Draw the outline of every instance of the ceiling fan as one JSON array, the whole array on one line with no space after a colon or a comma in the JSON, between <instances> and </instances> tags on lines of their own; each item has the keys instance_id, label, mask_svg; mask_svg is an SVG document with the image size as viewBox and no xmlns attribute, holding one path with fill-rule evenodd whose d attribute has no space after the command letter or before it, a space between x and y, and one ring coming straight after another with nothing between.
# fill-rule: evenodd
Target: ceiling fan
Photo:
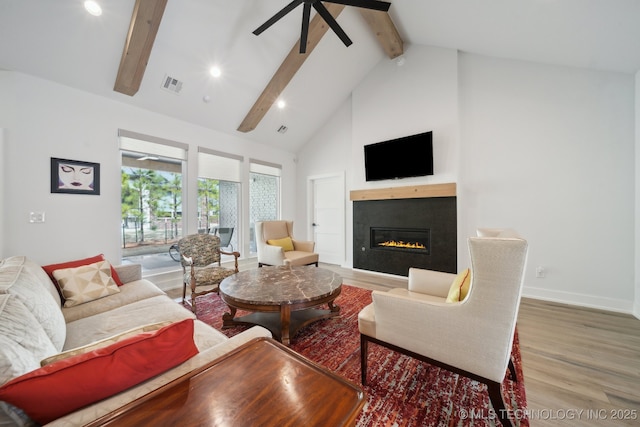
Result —
<instances>
[{"instance_id":1,"label":"ceiling fan","mask_svg":"<svg viewBox=\"0 0 640 427\"><path fill-rule=\"evenodd\" d=\"M313 7L346 46L352 45L352 41L342 29L337 22L322 3L320 0L294 0L286 6L254 31L253 34L259 35L272 25L301 4L304 4L302 25L300 43L300 54L306 53L306 48L310 17L311 7ZM325 0L328 2L387 12L391 4L389 2L374 0Z\"/></svg>"}]
</instances>

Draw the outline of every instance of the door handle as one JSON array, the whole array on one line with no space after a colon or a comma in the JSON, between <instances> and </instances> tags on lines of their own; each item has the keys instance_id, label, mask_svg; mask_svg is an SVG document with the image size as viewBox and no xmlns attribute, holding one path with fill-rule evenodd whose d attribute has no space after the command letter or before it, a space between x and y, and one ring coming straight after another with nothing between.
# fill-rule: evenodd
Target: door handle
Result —
<instances>
[{"instance_id":1,"label":"door handle","mask_svg":"<svg viewBox=\"0 0 640 427\"><path fill-rule=\"evenodd\" d=\"M318 226L320 225L316 223L312 223L312 226L316 227L314 226Z\"/></svg>"}]
</instances>

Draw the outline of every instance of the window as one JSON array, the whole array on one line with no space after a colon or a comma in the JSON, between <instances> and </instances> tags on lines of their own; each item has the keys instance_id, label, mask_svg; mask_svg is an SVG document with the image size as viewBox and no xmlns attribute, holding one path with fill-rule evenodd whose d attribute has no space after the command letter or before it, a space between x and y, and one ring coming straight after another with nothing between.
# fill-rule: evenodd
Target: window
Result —
<instances>
[{"instance_id":1,"label":"window","mask_svg":"<svg viewBox=\"0 0 640 427\"><path fill-rule=\"evenodd\" d=\"M234 250L239 247L240 226L241 173L242 157L207 149L200 146L198 153L198 232L216 234L220 236L223 248Z\"/></svg>"},{"instance_id":2,"label":"window","mask_svg":"<svg viewBox=\"0 0 640 427\"><path fill-rule=\"evenodd\" d=\"M280 218L280 179L282 166L252 159L250 159L250 249L251 253L256 253L255 232L255 221L275 220Z\"/></svg>"},{"instance_id":3,"label":"window","mask_svg":"<svg viewBox=\"0 0 640 427\"><path fill-rule=\"evenodd\" d=\"M170 247L178 241L182 235L183 168L187 155L187 145L119 130L122 163L121 172L121 239L123 251L123 263L141 263L144 270L173 270L181 267L169 254Z\"/></svg>"}]
</instances>

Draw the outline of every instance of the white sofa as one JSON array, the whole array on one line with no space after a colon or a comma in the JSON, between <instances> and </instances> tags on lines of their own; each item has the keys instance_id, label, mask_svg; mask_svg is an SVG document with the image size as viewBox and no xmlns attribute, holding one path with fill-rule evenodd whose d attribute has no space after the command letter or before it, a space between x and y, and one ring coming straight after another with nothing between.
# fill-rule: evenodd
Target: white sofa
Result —
<instances>
[{"instance_id":1,"label":"white sofa","mask_svg":"<svg viewBox=\"0 0 640 427\"><path fill-rule=\"evenodd\" d=\"M41 360L65 351L93 343L145 325L174 323L185 319L195 319L194 314L171 299L150 281L141 278L141 269L139 265L127 265L114 267L123 284L117 293L71 307L64 307L57 289L45 271L39 265L23 256L17 256L0 261L0 387L15 378L40 368ZM46 426L80 426L92 421L213 360L255 337L271 337L271 332L259 326L249 329L230 339L215 329L200 321L194 320L193 339L199 353L180 364L130 388L53 420ZM31 425L20 409L0 401L0 426Z\"/></svg>"}]
</instances>

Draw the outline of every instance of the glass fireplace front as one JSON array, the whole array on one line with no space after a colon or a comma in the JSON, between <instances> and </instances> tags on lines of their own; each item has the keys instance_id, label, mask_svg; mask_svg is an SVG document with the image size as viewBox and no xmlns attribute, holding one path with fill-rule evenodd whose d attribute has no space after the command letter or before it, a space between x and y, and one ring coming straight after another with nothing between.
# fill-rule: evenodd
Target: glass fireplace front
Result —
<instances>
[{"instance_id":1,"label":"glass fireplace front","mask_svg":"<svg viewBox=\"0 0 640 427\"><path fill-rule=\"evenodd\" d=\"M421 253L426 255L430 254L430 229L396 228L372 227L370 230L370 243L371 249L402 251Z\"/></svg>"}]
</instances>

